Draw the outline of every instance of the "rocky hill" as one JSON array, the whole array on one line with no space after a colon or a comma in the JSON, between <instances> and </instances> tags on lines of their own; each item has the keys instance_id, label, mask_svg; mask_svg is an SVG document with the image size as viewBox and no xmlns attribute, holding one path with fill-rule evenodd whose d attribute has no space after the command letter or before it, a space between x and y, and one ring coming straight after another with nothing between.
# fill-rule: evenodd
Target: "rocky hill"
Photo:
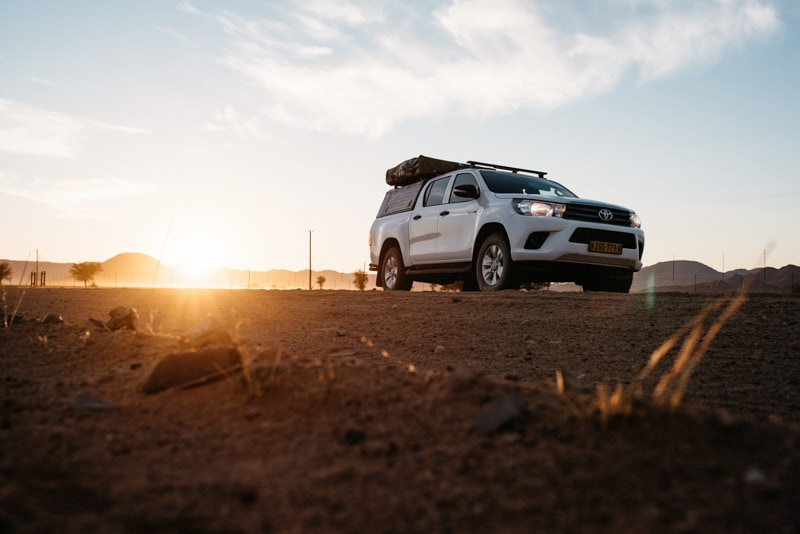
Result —
<instances>
[{"instance_id":1,"label":"rocky hill","mask_svg":"<svg viewBox=\"0 0 800 534\"><path fill-rule=\"evenodd\" d=\"M698 262L681 260L662 262L644 268L635 275L631 291L638 292L650 290L688 292L723 292L744 290L755 293L779 293L800 292L800 266L788 265L778 269L771 267L748 270L738 269L722 273Z\"/></svg>"},{"instance_id":2,"label":"rocky hill","mask_svg":"<svg viewBox=\"0 0 800 534\"><path fill-rule=\"evenodd\" d=\"M309 289L309 270L295 271L279 269L264 271L252 271L224 268L201 273L189 271L181 267L163 264L149 255L138 253L121 253L101 263L102 269L93 280L98 287L187 287L241 289L249 287L256 289ZM75 282L69 272L72 263L40 262L38 272L45 274L45 285L52 287L84 286ZM326 277L321 289L354 289L352 273L343 273L331 270L312 271L310 280L313 289L320 289L317 280L320 275ZM0 261L8 262L12 270L11 284L31 285L31 273L36 270L36 264L32 262L5 260ZM370 274L367 288L375 287L374 274Z\"/></svg>"},{"instance_id":3,"label":"rocky hill","mask_svg":"<svg viewBox=\"0 0 800 534\"><path fill-rule=\"evenodd\" d=\"M102 262L102 271L95 276L95 283L102 287L186 287L280 289L307 289L309 285L308 270L296 271L282 270L252 271L223 268L203 273L191 272L176 266L166 265L148 255L139 253L122 253ZM635 275L631 291L722 292L745 290L756 293L783 293L800 292L800 267L791 264L780 268L736 269L722 273L704 264L694 261L679 260L658 263L644 268ZM83 285L75 282L69 273L71 263L39 262L39 273L45 272L46 285L54 287ZM318 290L317 276L325 276L324 289L354 289L352 273L342 273L331 269L311 272L311 286ZM13 272L11 283L27 285L31 283L31 273L37 268L34 262L0 260L9 262ZM572 284L554 284L550 290L565 291L581 290ZM368 289L375 288L375 273L369 273ZM429 284L415 284L415 290L430 289Z\"/></svg>"}]
</instances>

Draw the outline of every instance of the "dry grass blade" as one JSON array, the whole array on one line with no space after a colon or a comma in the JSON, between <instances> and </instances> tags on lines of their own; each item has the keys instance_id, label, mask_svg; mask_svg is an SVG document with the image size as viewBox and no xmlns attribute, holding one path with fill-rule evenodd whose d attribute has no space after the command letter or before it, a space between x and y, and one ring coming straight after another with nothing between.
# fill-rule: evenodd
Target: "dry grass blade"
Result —
<instances>
[{"instance_id":1,"label":"dry grass blade","mask_svg":"<svg viewBox=\"0 0 800 534\"><path fill-rule=\"evenodd\" d=\"M668 407L673 410L678 407L687 389L690 377L718 334L727 322L741 307L746 300L744 291L736 294L723 296L706 305L700 312L660 345L651 355L646 366L636 377L628 388L619 383L610 395L605 385L598 386L594 404L604 420L615 415L626 415L632 413L635 402L643 396L643 385L665 356L679 346L680 348L673 364L659 379L650 398L651 405Z\"/></svg>"},{"instance_id":2,"label":"dry grass blade","mask_svg":"<svg viewBox=\"0 0 800 534\"><path fill-rule=\"evenodd\" d=\"M25 294L25 290L23 289L18 296L15 302L13 309L10 314L8 312L6 296L7 298L6 288L3 287L2 295L3 307L3 319L4 329L8 330L11 326L21 305L22 300ZM29 260L26 260L19 280L18 287L22 288L25 274L28 268Z\"/></svg>"},{"instance_id":3,"label":"dry grass blade","mask_svg":"<svg viewBox=\"0 0 800 534\"><path fill-rule=\"evenodd\" d=\"M743 294L739 294L730 300L727 306L716 320L708 329L699 346L691 354L677 379L677 383L669 400L670 407L674 408L678 406L687 388L689 379L698 363L705 355L711 343L725 324L741 307L747 298Z\"/></svg>"}]
</instances>

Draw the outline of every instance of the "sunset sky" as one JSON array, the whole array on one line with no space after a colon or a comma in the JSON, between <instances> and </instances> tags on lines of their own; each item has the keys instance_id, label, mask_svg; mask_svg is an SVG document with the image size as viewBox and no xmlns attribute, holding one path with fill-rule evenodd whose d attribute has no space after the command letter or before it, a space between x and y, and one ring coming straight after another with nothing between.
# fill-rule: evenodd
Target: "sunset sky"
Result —
<instances>
[{"instance_id":1,"label":"sunset sky","mask_svg":"<svg viewBox=\"0 0 800 534\"><path fill-rule=\"evenodd\" d=\"M168 264L193 263L259 270L307 268L310 229L314 268L352 272L369 262L367 234L384 194L386 169L419 154L458 161L477 160L545 170L580 196L622 204L639 212L646 234L645 265L680 259L700 261L718 270L772 265L800 264L800 3L795 0L598 0L264 1L4 1L0 2L0 203L3 225L0 258L60 262L103 261L121 252L143 252Z\"/></svg>"}]
</instances>

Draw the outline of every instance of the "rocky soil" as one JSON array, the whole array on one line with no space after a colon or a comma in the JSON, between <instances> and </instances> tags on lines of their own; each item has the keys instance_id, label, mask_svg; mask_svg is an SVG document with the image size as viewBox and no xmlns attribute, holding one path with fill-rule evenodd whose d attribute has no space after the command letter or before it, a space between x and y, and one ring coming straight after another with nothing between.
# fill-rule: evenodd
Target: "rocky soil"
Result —
<instances>
[{"instance_id":1,"label":"rocky soil","mask_svg":"<svg viewBox=\"0 0 800 534\"><path fill-rule=\"evenodd\" d=\"M19 316L0 335L0 532L533 532L542 531L799 532L800 521L800 297L749 295L737 311L730 307L734 297L690 294L625 295L513 291L496 294L421 292L394 294L377 291L243 291L75 288L4 288L5 314ZM209 314L217 320L208 340L242 366L210 366L215 378L145 394L159 361L203 358L185 341ZM109 312L119 306L139 312L135 328L108 329ZM660 346L665 355L651 370L646 366ZM668 374L684 358L683 374ZM64 320L41 321L51 311Z\"/></svg>"}]
</instances>

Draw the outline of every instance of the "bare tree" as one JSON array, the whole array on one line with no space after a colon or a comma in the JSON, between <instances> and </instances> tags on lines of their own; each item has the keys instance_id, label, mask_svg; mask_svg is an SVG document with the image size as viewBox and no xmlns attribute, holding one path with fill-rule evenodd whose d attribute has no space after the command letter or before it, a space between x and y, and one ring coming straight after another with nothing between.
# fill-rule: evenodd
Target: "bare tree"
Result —
<instances>
[{"instance_id":1,"label":"bare tree","mask_svg":"<svg viewBox=\"0 0 800 534\"><path fill-rule=\"evenodd\" d=\"M96 274L102 271L102 265L98 262L81 262L83 263L72 264L70 270L70 274L78 281L84 282L85 287L88 287L88 282L93 281Z\"/></svg>"},{"instance_id":2,"label":"bare tree","mask_svg":"<svg viewBox=\"0 0 800 534\"><path fill-rule=\"evenodd\" d=\"M2 262L0 265L0 285L1 287L4 280L8 279L10 282L13 272L8 262Z\"/></svg>"},{"instance_id":3,"label":"bare tree","mask_svg":"<svg viewBox=\"0 0 800 534\"><path fill-rule=\"evenodd\" d=\"M326 277L324 275L320 275L316 277L316 282L320 290L321 290L326 281Z\"/></svg>"},{"instance_id":4,"label":"bare tree","mask_svg":"<svg viewBox=\"0 0 800 534\"><path fill-rule=\"evenodd\" d=\"M363 271L364 270L358 269L353 275L353 283L359 291L364 291L367 285L368 281L368 274Z\"/></svg>"}]
</instances>

